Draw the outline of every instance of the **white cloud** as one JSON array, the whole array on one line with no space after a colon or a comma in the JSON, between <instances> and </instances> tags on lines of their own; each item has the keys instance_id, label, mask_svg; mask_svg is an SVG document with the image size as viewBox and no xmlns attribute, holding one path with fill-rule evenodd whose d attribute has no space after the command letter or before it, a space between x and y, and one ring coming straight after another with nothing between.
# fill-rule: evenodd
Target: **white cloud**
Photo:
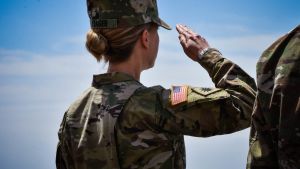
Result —
<instances>
[{"instance_id":1,"label":"white cloud","mask_svg":"<svg viewBox=\"0 0 300 169\"><path fill-rule=\"evenodd\" d=\"M185 137L186 144L187 160L187 169L195 169L203 168L211 169L214 168L220 169L223 168L234 169L245 168L246 164L247 154L248 151L249 129L247 129L230 135L226 135L218 136L207 138Z\"/></svg>"},{"instance_id":2,"label":"white cloud","mask_svg":"<svg viewBox=\"0 0 300 169\"><path fill-rule=\"evenodd\" d=\"M85 46L85 36L83 35L78 35L80 36L75 36L67 38L52 45L51 48L55 51L62 51L66 49L69 49L70 51L70 47L75 47L80 49L84 49L85 48L84 44Z\"/></svg>"},{"instance_id":3,"label":"white cloud","mask_svg":"<svg viewBox=\"0 0 300 169\"><path fill-rule=\"evenodd\" d=\"M64 55L48 54L39 54L31 52L16 50L8 50L0 49L0 75L13 76L15 75L20 76L52 76L57 75L55 76L71 75L71 74L75 75L82 74L94 71L97 72L97 68L96 61L92 57L92 56L86 53Z\"/></svg>"},{"instance_id":4,"label":"white cloud","mask_svg":"<svg viewBox=\"0 0 300 169\"><path fill-rule=\"evenodd\" d=\"M242 54L247 56L250 57L260 57L258 56L252 56L250 55L256 54L260 55L267 47L279 37L280 36L276 34L273 34L269 35L259 35L249 36L251 35L235 37L219 38L215 37L210 39L212 46L217 46L215 47L219 48L228 53L238 54Z\"/></svg>"}]
</instances>

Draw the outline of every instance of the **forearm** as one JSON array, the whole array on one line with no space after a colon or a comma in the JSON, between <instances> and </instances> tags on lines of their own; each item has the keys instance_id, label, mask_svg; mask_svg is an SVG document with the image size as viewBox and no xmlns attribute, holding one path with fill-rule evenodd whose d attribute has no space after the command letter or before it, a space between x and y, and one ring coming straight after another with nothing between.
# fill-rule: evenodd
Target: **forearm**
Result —
<instances>
[{"instance_id":1,"label":"forearm","mask_svg":"<svg viewBox=\"0 0 300 169\"><path fill-rule=\"evenodd\" d=\"M233 103L236 107L240 108L241 112L250 122L250 117L251 115L256 94L256 85L254 79L251 77L237 65L229 60L223 57L219 51L215 49L211 48L199 59L199 64L206 69L212 79L212 80L217 88L221 88L225 90L230 96Z\"/></svg>"},{"instance_id":2,"label":"forearm","mask_svg":"<svg viewBox=\"0 0 300 169\"><path fill-rule=\"evenodd\" d=\"M209 75L217 88L230 89L236 88L236 84L241 87L246 88L251 92L251 96L256 90L256 85L254 79L251 77L237 65L231 61L223 57L221 53L216 49L212 48L210 48L198 61L201 65L202 67L206 69Z\"/></svg>"}]
</instances>

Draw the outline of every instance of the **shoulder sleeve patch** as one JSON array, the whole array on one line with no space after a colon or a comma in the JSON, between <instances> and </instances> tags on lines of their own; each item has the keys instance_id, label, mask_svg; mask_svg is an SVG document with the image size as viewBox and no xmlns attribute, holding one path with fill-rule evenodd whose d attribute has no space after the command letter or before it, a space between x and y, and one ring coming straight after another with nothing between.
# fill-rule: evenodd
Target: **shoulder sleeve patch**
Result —
<instances>
[{"instance_id":1,"label":"shoulder sleeve patch","mask_svg":"<svg viewBox=\"0 0 300 169\"><path fill-rule=\"evenodd\" d=\"M196 92L196 93L201 95L205 97L206 97L215 93L222 91L222 89L216 88L202 88L198 87L196 88L192 88L192 91Z\"/></svg>"},{"instance_id":2,"label":"shoulder sleeve patch","mask_svg":"<svg viewBox=\"0 0 300 169\"><path fill-rule=\"evenodd\" d=\"M188 87L186 86L172 86L171 93L171 103L172 105L176 105L180 103L185 102L187 101L187 97Z\"/></svg>"}]
</instances>

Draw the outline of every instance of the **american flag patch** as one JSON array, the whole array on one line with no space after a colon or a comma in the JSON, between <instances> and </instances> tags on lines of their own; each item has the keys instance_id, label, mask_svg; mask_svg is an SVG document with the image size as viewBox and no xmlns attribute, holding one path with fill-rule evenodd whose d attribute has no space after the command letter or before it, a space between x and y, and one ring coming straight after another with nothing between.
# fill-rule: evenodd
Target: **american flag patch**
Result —
<instances>
[{"instance_id":1,"label":"american flag patch","mask_svg":"<svg viewBox=\"0 0 300 169\"><path fill-rule=\"evenodd\" d=\"M172 86L171 95L171 104L174 105L187 101L187 88L188 90L187 86Z\"/></svg>"}]
</instances>

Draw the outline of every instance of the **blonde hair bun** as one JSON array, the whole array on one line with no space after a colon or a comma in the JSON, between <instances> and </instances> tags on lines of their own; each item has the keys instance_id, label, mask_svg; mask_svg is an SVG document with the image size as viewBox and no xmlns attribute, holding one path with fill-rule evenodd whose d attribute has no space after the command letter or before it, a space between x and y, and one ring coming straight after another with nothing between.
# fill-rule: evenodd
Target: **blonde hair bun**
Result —
<instances>
[{"instance_id":1,"label":"blonde hair bun","mask_svg":"<svg viewBox=\"0 0 300 169\"><path fill-rule=\"evenodd\" d=\"M107 39L102 35L100 34L98 34L92 30L90 30L87 34L86 39L87 37L86 43L86 47L89 52L98 60L96 61L100 61L105 58L104 57L103 55L105 55L109 48Z\"/></svg>"}]
</instances>

